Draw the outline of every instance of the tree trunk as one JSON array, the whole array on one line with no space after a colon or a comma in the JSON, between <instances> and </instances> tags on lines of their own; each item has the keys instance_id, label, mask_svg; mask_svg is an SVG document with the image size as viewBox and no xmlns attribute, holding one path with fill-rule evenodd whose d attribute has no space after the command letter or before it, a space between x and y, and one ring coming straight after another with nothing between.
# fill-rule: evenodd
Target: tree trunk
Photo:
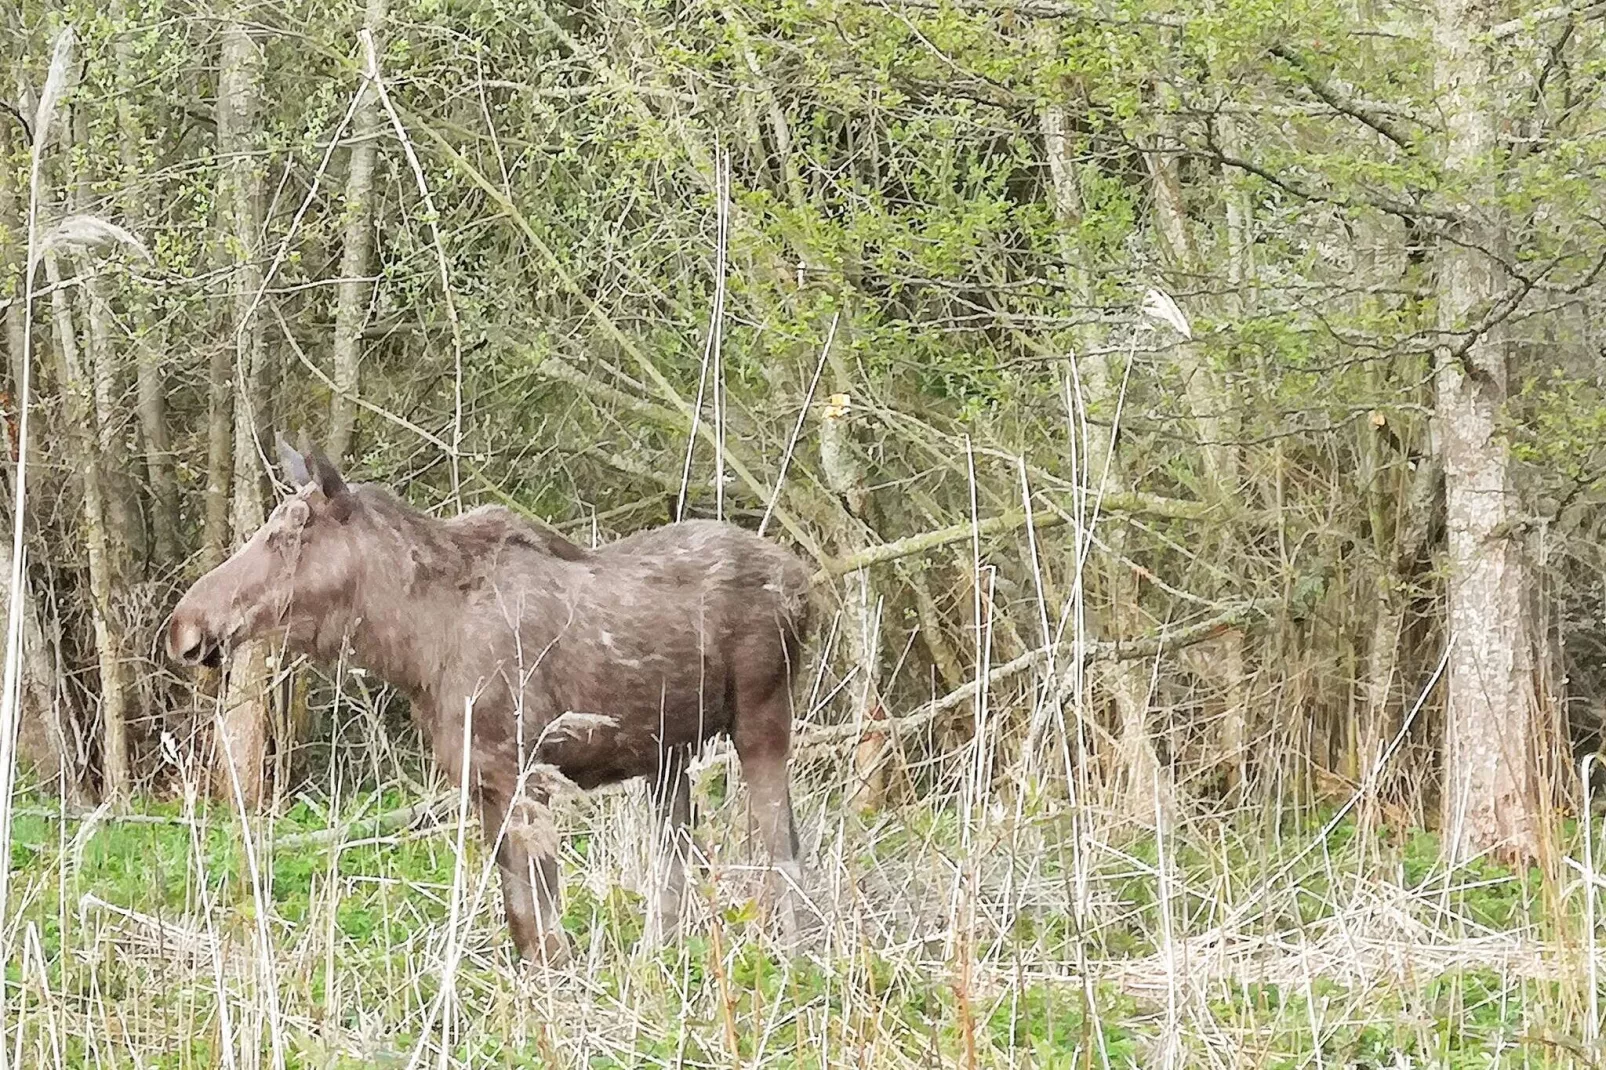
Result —
<instances>
[{"instance_id":1,"label":"tree trunk","mask_svg":"<svg viewBox=\"0 0 1606 1070\"><path fill-rule=\"evenodd\" d=\"M1221 502L1236 503L1238 496L1238 449L1231 443L1237 431L1234 401L1191 339L1183 337L1174 350L1174 360L1184 383L1185 393L1201 443L1200 451L1208 492ZM1225 773L1227 788L1235 788L1242 780L1245 769L1249 706L1244 638L1241 630L1233 627L1216 639L1211 663L1222 692L1223 711L1212 757ZM1156 231L1167 262L1181 275L1198 272L1199 260L1185 206L1177 158L1170 148L1178 142L1162 122L1162 134L1156 147L1144 153L1153 192Z\"/></svg>"},{"instance_id":2,"label":"tree trunk","mask_svg":"<svg viewBox=\"0 0 1606 1070\"><path fill-rule=\"evenodd\" d=\"M43 788L57 790L71 811L85 807L88 798L84 781L84 762L78 735L66 697L55 683L54 642L47 638L31 583L25 572L22 590L22 700L18 747L18 758L29 765ZM0 611L9 611L9 576L0 577Z\"/></svg>"},{"instance_id":3,"label":"tree trunk","mask_svg":"<svg viewBox=\"0 0 1606 1070\"><path fill-rule=\"evenodd\" d=\"M1445 466L1449 648L1443 789L1444 849L1452 861L1489 848L1513 860L1537 854L1540 824L1532 761L1534 709L1522 561L1509 528L1517 512L1507 443L1498 437L1496 423L1507 396L1507 354L1500 326L1482 331L1468 346L1461 340L1504 288L1507 276L1497 257L1506 237L1491 213L1498 211L1493 173L1498 121L1490 46L1479 38L1489 30L1493 7L1468 0L1437 0L1435 34L1435 81L1447 129L1443 173L1469 182L1469 192L1455 208L1460 218L1455 233L1438 247L1438 325L1445 339L1436 352L1436 416Z\"/></svg>"},{"instance_id":4,"label":"tree trunk","mask_svg":"<svg viewBox=\"0 0 1606 1070\"><path fill-rule=\"evenodd\" d=\"M81 476L83 532L89 575L91 614L101 695L101 735L104 797L116 803L126 799L131 788L127 730L129 699L123 622L119 619L117 597L122 587L126 556L124 538L130 526L127 511L115 487L116 437L112 411L115 396L111 312L92 260L86 254L77 271L87 330L81 334L72 309L72 289L62 286L61 264L52 252L44 256L45 273L52 286L51 307L72 466ZM64 139L69 162L75 147L88 145L86 111L73 107ZM70 170L66 183L75 209L86 211L90 195L87 173Z\"/></svg>"},{"instance_id":5,"label":"tree trunk","mask_svg":"<svg viewBox=\"0 0 1606 1070\"><path fill-rule=\"evenodd\" d=\"M237 381L233 401L233 457L232 544L239 545L250 538L264 521L259 449L264 343L261 320L253 308L264 279L260 251L262 165L254 157L263 54L242 23L230 23L224 28L217 113L226 242L234 257L229 357ZM245 806L253 808L261 803L269 717L269 673L264 645L255 641L239 648L230 661L218 725L217 754L219 782L216 786L227 798L236 783Z\"/></svg>"},{"instance_id":6,"label":"tree trunk","mask_svg":"<svg viewBox=\"0 0 1606 1070\"><path fill-rule=\"evenodd\" d=\"M166 416L166 386L160 363L166 350L165 331L157 329L151 313L151 294L142 283L134 281L124 290L135 354L138 417L146 475L150 488L150 536L158 562L169 564L178 558L178 496ZM137 63L128 34L120 33L115 38L118 128L118 153L126 191L139 189L130 179L144 170L139 148L144 134L135 108ZM124 225L138 233L145 214L140 196L130 192L118 197ZM125 0L112 0L113 22L120 22L127 17Z\"/></svg>"},{"instance_id":7,"label":"tree trunk","mask_svg":"<svg viewBox=\"0 0 1606 1070\"><path fill-rule=\"evenodd\" d=\"M854 714L864 716L866 730L854 749L853 784L848 805L864 814L879 808L885 799L888 775L888 736L875 728L874 722L885 717L879 694L879 609L876 592L867 568L843 576L844 599L841 631L850 670L857 675L857 681L847 692L856 696ZM869 500L862 458L851 420L851 399L847 393L837 393L827 403L820 427L821 470L828 488L845 507L841 529L834 540L837 553L847 556L865 545L863 520ZM838 386L843 385L839 369Z\"/></svg>"},{"instance_id":8,"label":"tree trunk","mask_svg":"<svg viewBox=\"0 0 1606 1070\"><path fill-rule=\"evenodd\" d=\"M1100 668L1098 680L1115 710L1118 746L1113 761L1112 791L1129 817L1153 820L1154 800L1160 785L1159 764L1148 726L1148 686L1144 664L1137 660L1111 660ZM1092 286L1083 269L1083 252L1071 238L1071 230L1080 225L1083 203L1067 108L1059 103L1044 108L1041 121L1056 215L1062 228L1060 246L1074 295L1081 305L1093 305ZM1126 554L1126 527L1118 523L1107 526L1102 537L1110 551L1094 558L1102 565L1096 571L1107 607L1100 638L1118 642L1139 634L1135 617L1140 595L1132 571L1119 559ZM1124 471L1109 432L1100 424L1087 424L1088 432L1082 439L1083 484L1090 498L1126 493ZM1103 356L1083 358L1078 354L1077 373L1084 408L1114 418L1117 390ZM1096 341L1086 330L1076 340L1080 351L1096 348ZM1036 753L1040 740L1028 741L1028 753Z\"/></svg>"},{"instance_id":9,"label":"tree trunk","mask_svg":"<svg viewBox=\"0 0 1606 1070\"><path fill-rule=\"evenodd\" d=\"M1405 601L1402 578L1394 564L1405 556L1399 544L1402 519L1395 507L1404 497L1409 475L1399 472L1405 459L1393 445L1397 438L1386 414L1380 411L1356 426L1359 482L1366 504L1376 572L1357 581L1371 584L1376 596L1360 607L1371 618L1364 649L1364 666L1356 683L1357 706L1352 703L1354 717L1343 725L1348 728L1344 750L1337 760L1340 772L1352 783L1365 783L1390 734L1399 645L1403 639ZM1351 299L1351 312L1357 322L1382 310L1383 298L1366 291L1399 271L1378 254L1389 237L1373 213L1357 220L1351 271L1362 290ZM1374 366L1366 370L1370 394L1382 399L1403 388L1391 381L1386 369ZM1376 790L1361 798L1359 814L1369 821L1378 815Z\"/></svg>"},{"instance_id":10,"label":"tree trunk","mask_svg":"<svg viewBox=\"0 0 1606 1070\"><path fill-rule=\"evenodd\" d=\"M25 570L22 581L22 653L24 661L20 675L23 702L19 730L19 755L47 780L60 776L61 793L75 809L84 803L83 767L72 714L58 685L57 674L31 580ZM24 358L25 322L21 304L14 304L5 312L7 364L13 398L20 389L21 363ZM0 168L0 230L9 236L26 233L24 204L7 168ZM26 252L12 241L0 241L0 271L15 269L20 277ZM0 452L6 464L8 485L17 477L9 434L0 436ZM0 123L0 158L9 158L13 149L12 124ZM0 581L0 613L7 612L13 592L3 588L9 584L9 576ZM3 537L9 545L12 533L6 526Z\"/></svg>"},{"instance_id":11,"label":"tree trunk","mask_svg":"<svg viewBox=\"0 0 1606 1070\"><path fill-rule=\"evenodd\" d=\"M230 529L229 496L233 471L233 376L235 351L231 341L214 343L209 369L207 442L208 446L207 475L204 502L204 525L201 565L202 571L217 567L227 556Z\"/></svg>"},{"instance_id":12,"label":"tree trunk","mask_svg":"<svg viewBox=\"0 0 1606 1070\"><path fill-rule=\"evenodd\" d=\"M22 576L21 705L17 752L20 760L31 768L45 790L56 789L70 810L81 810L89 800L84 777L85 763L78 730L67 695L59 685L55 659L59 644L58 629L52 627L47 634L29 575L25 569ZM9 612L10 576L0 576L0 613ZM9 523L0 527L0 534L11 538ZM7 483L15 479L13 468Z\"/></svg>"},{"instance_id":13,"label":"tree trunk","mask_svg":"<svg viewBox=\"0 0 1606 1070\"><path fill-rule=\"evenodd\" d=\"M1406 613L1411 596L1412 570L1428 539L1431 511L1435 506L1438 469L1434 457L1420 457L1414 468L1398 476L1387 473L1387 465L1401 466L1406 458L1387 452L1401 447L1386 447L1378 425L1369 423L1361 429L1366 439L1360 451L1366 476L1374 549L1378 563L1372 581L1376 594L1371 607L1372 620L1361 687L1362 702L1351 755L1346 757L1346 774L1357 783L1383 775L1373 770L1397 727L1398 682L1402 675L1400 648L1406 640ZM1377 798L1386 786L1380 781L1362 801L1364 816L1380 815ZM1391 385L1379 382L1379 395Z\"/></svg>"},{"instance_id":14,"label":"tree trunk","mask_svg":"<svg viewBox=\"0 0 1606 1070\"><path fill-rule=\"evenodd\" d=\"M105 797L116 800L126 798L130 780L127 747L127 700L123 677L123 655L120 630L113 616L113 556L109 544L93 392L79 349L79 338L71 309L70 291L61 286L62 276L54 255L45 255L46 275L52 286L52 318L62 386L67 402L67 422L74 466L81 475L83 487L83 532L89 568L91 612L101 686L101 718Z\"/></svg>"},{"instance_id":15,"label":"tree trunk","mask_svg":"<svg viewBox=\"0 0 1606 1070\"><path fill-rule=\"evenodd\" d=\"M80 270L87 325L87 350L93 397L91 417L96 439L94 451L84 458L86 524L102 530L102 577L91 576L92 597L96 607L97 646L101 647L100 672L103 698L106 786L108 798L123 799L130 788L127 724L131 690L126 653L127 623L117 607L125 601L131 556L127 539L133 530L128 499L119 476L125 472L115 409L115 353L111 307L105 293L105 281L95 275L93 267L85 263Z\"/></svg>"},{"instance_id":16,"label":"tree trunk","mask_svg":"<svg viewBox=\"0 0 1606 1070\"><path fill-rule=\"evenodd\" d=\"M357 408L356 399L359 390L362 337L373 287L368 280L372 261L373 237L373 208L372 189L377 140L382 126L377 92L364 82L353 126L353 138L345 198L345 227L336 302L333 350L333 380L336 388L331 403L328 451L337 464L350 448ZM380 35L385 14L385 0L368 0L364 25L374 37L376 54L383 54Z\"/></svg>"},{"instance_id":17,"label":"tree trunk","mask_svg":"<svg viewBox=\"0 0 1606 1070\"><path fill-rule=\"evenodd\" d=\"M135 537L137 504L133 501L124 448L126 425L121 411L116 326L108 294L108 282L93 260L86 257L79 266L81 299L86 329L87 370L92 382L93 412L99 475L107 525L106 534L110 568L119 596L127 579L131 540ZM80 169L74 177L76 211L88 214L94 205L88 170ZM80 147L89 145L86 109L76 107L73 111L73 139Z\"/></svg>"}]
</instances>

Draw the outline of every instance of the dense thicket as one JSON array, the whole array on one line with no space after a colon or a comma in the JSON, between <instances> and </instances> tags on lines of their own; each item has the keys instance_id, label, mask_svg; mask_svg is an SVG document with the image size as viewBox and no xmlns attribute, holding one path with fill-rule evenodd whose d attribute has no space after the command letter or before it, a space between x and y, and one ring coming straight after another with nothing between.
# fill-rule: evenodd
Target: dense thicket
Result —
<instances>
[{"instance_id":1,"label":"dense thicket","mask_svg":"<svg viewBox=\"0 0 1606 1070\"><path fill-rule=\"evenodd\" d=\"M915 715L895 736L817 732L853 768L860 805L982 768L1104 797L1143 817L1170 803L1362 794L1419 818L1444 809L1469 843L1532 842L1528 803L1569 787L1567 736L1592 747L1601 649L1601 341L1603 38L1592 9L1358 3L758 0L549 4L528 0L382 0L270 4L24 2L1 15L0 238L14 397L25 353L23 280L36 99L63 24L77 31L68 95L42 151L37 249L70 212L117 223L141 242L57 243L34 276L24 744L42 772L64 763L74 791L158 790L167 750L209 745L213 694L227 696L233 745L256 757L332 731L259 663L193 689L164 668L154 640L178 589L262 519L273 432L307 429L353 469L440 511L501 500L591 540L684 515L725 515L800 547L823 565L815 724Z\"/></svg>"}]
</instances>

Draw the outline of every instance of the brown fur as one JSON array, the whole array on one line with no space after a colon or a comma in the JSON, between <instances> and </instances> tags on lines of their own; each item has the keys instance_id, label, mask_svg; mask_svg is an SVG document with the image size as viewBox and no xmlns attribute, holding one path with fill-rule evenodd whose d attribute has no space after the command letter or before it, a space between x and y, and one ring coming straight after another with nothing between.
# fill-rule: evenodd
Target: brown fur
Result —
<instances>
[{"instance_id":1,"label":"brown fur","mask_svg":"<svg viewBox=\"0 0 1606 1070\"><path fill-rule=\"evenodd\" d=\"M348 647L354 661L407 693L439 763L455 783L463 773L465 701L473 701L467 770L487 837L497 846L508 923L521 955L551 959L566 952L557 920L556 859L526 815L546 802L546 786L527 776L533 764L550 765L583 789L644 776L654 778L656 803L671 849L655 918L667 933L676 924L689 848L690 797L685 763L702 743L719 735L733 739L766 844L783 875L795 881L797 844L788 787L792 687L808 622L808 569L794 554L732 525L703 520L672 524L587 551L498 507L483 507L446 521L427 517L374 485L349 486L318 452L302 456L280 443L288 472L300 488L232 558L197 581L174 610L167 637L170 654L181 661L216 661L230 643L267 635L329 664ZM796 926L789 887L781 892L782 923Z\"/></svg>"}]
</instances>

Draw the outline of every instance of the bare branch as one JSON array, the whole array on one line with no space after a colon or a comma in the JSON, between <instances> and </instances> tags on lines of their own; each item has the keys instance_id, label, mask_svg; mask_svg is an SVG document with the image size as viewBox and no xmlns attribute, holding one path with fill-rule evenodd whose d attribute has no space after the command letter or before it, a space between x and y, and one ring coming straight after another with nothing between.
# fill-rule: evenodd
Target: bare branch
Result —
<instances>
[{"instance_id":1,"label":"bare branch","mask_svg":"<svg viewBox=\"0 0 1606 1070\"><path fill-rule=\"evenodd\" d=\"M921 533L891 542L869 547L862 551L843 558L822 558L825 563L813 578L816 583L833 576L929 551L971 538L973 527L968 521ZM1104 496L1100 509L1109 513L1141 513L1176 519L1202 520L1209 517L1213 510L1212 505L1137 493ZM1011 510L982 521L974 527L974 531L983 537L1009 533L1025 527L1029 522L1024 510ZM1033 529L1043 530L1059 526L1067 522L1068 514L1050 511L1033 515L1030 520Z\"/></svg>"},{"instance_id":2,"label":"bare branch","mask_svg":"<svg viewBox=\"0 0 1606 1070\"><path fill-rule=\"evenodd\" d=\"M1497 24L1491 28L1490 35L1493 40L1502 41L1528 30L1535 29L1541 24L1563 18L1576 19L1586 19L1606 12L1606 3L1596 2L1583 4L1558 4Z\"/></svg>"},{"instance_id":3,"label":"bare branch","mask_svg":"<svg viewBox=\"0 0 1606 1070\"><path fill-rule=\"evenodd\" d=\"M1128 643L1097 643L1086 646L1086 658L1091 661L1123 661L1153 657L1162 650L1176 649L1205 641L1255 615L1266 612L1274 603L1270 600L1255 600L1238 604L1201 622ZM973 679L960 687L928 703L913 713L875 721L870 725L855 723L825 726L800 726L795 750L810 750L857 739L866 732L904 731L921 727L974 699L982 685L983 680ZM986 675L985 682L989 690L998 684L1032 670L1045 663L1052 648L1042 647L1028 652L997 667Z\"/></svg>"},{"instance_id":4,"label":"bare branch","mask_svg":"<svg viewBox=\"0 0 1606 1070\"><path fill-rule=\"evenodd\" d=\"M22 128L26 141L31 142L33 138L33 129L31 123L18 106L4 100L0 100L0 111L10 115Z\"/></svg>"},{"instance_id":5,"label":"bare branch","mask_svg":"<svg viewBox=\"0 0 1606 1070\"><path fill-rule=\"evenodd\" d=\"M992 0L895 0L896 6L913 9L935 11L951 8L979 14L998 14L1004 11L1034 18L1071 20L1102 25L1135 26L1150 26L1174 29L1186 28L1189 23L1185 16L1160 13L1138 17L1104 16L1081 6L1042 0L1015 0L1007 4L999 4Z\"/></svg>"},{"instance_id":6,"label":"bare branch","mask_svg":"<svg viewBox=\"0 0 1606 1070\"><path fill-rule=\"evenodd\" d=\"M1275 43L1268 51L1295 68L1310 91L1335 111L1353 118L1369 127L1405 151L1413 151L1407 136L1386 117L1372 110L1356 97L1321 76L1309 66L1304 57L1285 45Z\"/></svg>"},{"instance_id":7,"label":"bare branch","mask_svg":"<svg viewBox=\"0 0 1606 1070\"><path fill-rule=\"evenodd\" d=\"M342 823L327 828L277 837L273 842L274 851L304 851L349 844L353 837L364 838L378 837L409 826L431 814L453 797L443 795L368 817Z\"/></svg>"},{"instance_id":8,"label":"bare branch","mask_svg":"<svg viewBox=\"0 0 1606 1070\"><path fill-rule=\"evenodd\" d=\"M1457 218L1454 213L1417 204L1371 194L1363 197L1348 197L1305 188L1251 161L1228 154L1217 145L1207 127L1206 138L1206 151L1188 150L1193 155L1244 171L1255 176L1292 195L1311 202L1328 204L1351 211L1367 207L1373 208L1411 223L1419 223L1421 219L1428 218L1447 223L1455 222Z\"/></svg>"}]
</instances>

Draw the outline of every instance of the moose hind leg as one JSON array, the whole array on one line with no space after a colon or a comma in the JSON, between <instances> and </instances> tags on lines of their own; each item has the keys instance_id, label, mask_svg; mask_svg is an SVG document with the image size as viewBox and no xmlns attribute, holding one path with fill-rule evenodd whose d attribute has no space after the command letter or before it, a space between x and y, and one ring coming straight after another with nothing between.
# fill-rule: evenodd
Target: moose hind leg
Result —
<instances>
[{"instance_id":1,"label":"moose hind leg","mask_svg":"<svg viewBox=\"0 0 1606 1070\"><path fill-rule=\"evenodd\" d=\"M791 722L790 697L785 687L775 687L760 700L743 703L736 713L733 740L748 789L750 805L771 860L770 893L784 939L792 943L798 935L797 898L801 880L800 851L789 787L789 757Z\"/></svg>"},{"instance_id":2,"label":"moose hind leg","mask_svg":"<svg viewBox=\"0 0 1606 1070\"><path fill-rule=\"evenodd\" d=\"M686 749L677 748L667 756L653 783L654 827L659 866L654 875L655 892L648 928L649 942L656 943L672 940L679 930L681 910L692 852L690 831L691 813L691 789Z\"/></svg>"}]
</instances>

